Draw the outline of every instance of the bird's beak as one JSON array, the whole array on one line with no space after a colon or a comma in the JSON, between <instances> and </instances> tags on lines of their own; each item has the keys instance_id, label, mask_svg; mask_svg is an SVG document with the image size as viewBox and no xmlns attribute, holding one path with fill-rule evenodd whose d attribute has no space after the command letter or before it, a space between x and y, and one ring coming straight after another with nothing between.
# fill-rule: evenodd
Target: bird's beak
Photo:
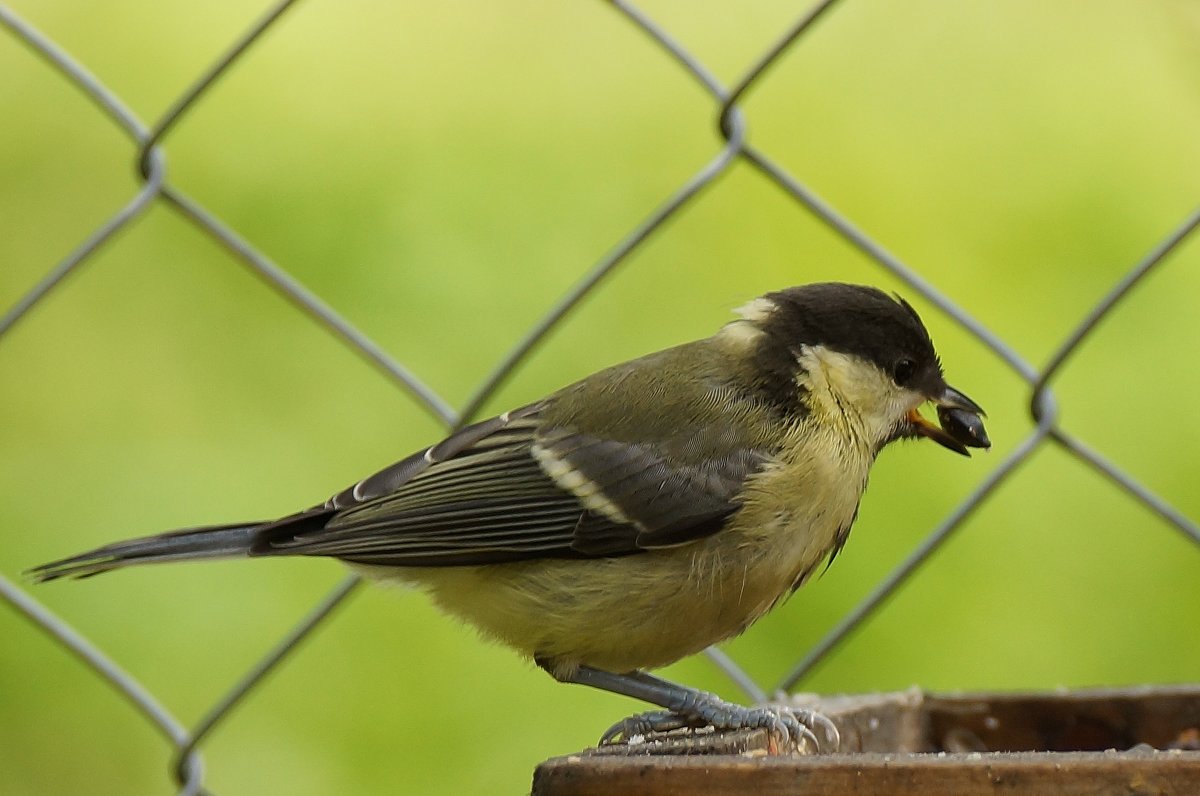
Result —
<instances>
[{"instance_id":1,"label":"bird's beak","mask_svg":"<svg viewBox=\"0 0 1200 796\"><path fill-rule=\"evenodd\" d=\"M940 427L923 418L916 407L906 415L912 433L929 438L952 451L969 456L968 448L990 448L990 442L982 421L985 411L961 392L945 385L941 392L930 399L936 404Z\"/></svg>"}]
</instances>

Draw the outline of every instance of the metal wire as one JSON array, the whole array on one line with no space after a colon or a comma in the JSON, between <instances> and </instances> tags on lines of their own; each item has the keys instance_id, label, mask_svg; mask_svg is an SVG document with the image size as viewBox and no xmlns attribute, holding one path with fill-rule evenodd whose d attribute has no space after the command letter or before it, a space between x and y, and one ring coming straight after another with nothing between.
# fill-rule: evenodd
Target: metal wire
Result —
<instances>
[{"instance_id":1,"label":"metal wire","mask_svg":"<svg viewBox=\"0 0 1200 796\"><path fill-rule=\"evenodd\" d=\"M1200 526L1062 427L1049 385L1098 325L1114 314L1139 282L1168 261L1173 251L1200 228L1200 209L1194 212L1154 246L1088 312L1042 369L1030 365L1008 344L787 171L747 141L746 121L737 104L753 91L782 56L801 45L819 21L836 12L838 0L814 3L728 89L694 56L640 8L625 0L611 0L610 5L712 97L715 122L725 144L607 253L597 260L494 367L459 411L225 223L167 182L163 141L249 49L260 46L263 39L298 2L285 0L274 5L203 72L151 127L142 123L120 98L63 49L9 9L0 4L0 25L88 98L132 140L131 154L143 184L133 197L43 275L12 307L0 315L0 340L95 257L97 251L159 201L182 214L298 310L380 371L449 429L469 421L541 343L617 268L739 161L745 162L809 213L889 273L902 280L991 351L1030 386L1030 414L1037 428L966 497L866 598L799 659L777 688L792 690L893 596L1035 452L1048 443L1058 445L1195 543L1200 544ZM235 683L228 688L194 727L187 729L132 676L21 588L0 576L0 598L80 660L159 730L172 746L179 794L204 793L199 745L227 719L236 705L333 613L358 586L358 577L347 577ZM768 692L723 651L713 649L708 655L751 699L762 700Z\"/></svg>"}]
</instances>

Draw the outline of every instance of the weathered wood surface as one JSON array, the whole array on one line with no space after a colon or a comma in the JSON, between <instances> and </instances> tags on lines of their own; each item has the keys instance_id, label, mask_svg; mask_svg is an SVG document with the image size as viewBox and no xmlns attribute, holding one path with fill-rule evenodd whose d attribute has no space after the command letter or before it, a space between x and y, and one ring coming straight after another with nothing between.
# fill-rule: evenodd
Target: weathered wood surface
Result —
<instances>
[{"instance_id":1,"label":"weathered wood surface","mask_svg":"<svg viewBox=\"0 0 1200 796\"><path fill-rule=\"evenodd\" d=\"M839 755L779 755L766 731L671 733L546 761L535 771L533 796L588 796L592 794L742 794L757 791L774 794L963 794L1023 793L1068 796L1075 794L1200 794L1200 687L1183 686L1034 693L929 695L917 690L894 694L823 698L801 695L796 701L823 713L836 723L843 737Z\"/></svg>"},{"instance_id":2,"label":"weathered wood surface","mask_svg":"<svg viewBox=\"0 0 1200 796\"><path fill-rule=\"evenodd\" d=\"M1173 751L1118 753L1079 753L845 754L805 757L769 756L625 756L576 756L551 759L537 769L532 796L671 796L769 794L773 796L832 796L836 794L921 794L929 796L978 796L1005 793L1032 796L1094 796L1106 794L1179 794L1200 794L1200 753Z\"/></svg>"}]
</instances>

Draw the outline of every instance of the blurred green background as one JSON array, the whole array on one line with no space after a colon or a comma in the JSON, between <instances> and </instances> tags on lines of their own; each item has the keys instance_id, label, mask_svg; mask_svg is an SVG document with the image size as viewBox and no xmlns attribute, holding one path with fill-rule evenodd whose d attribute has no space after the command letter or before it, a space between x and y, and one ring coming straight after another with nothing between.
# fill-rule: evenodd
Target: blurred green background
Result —
<instances>
[{"instance_id":1,"label":"blurred green background","mask_svg":"<svg viewBox=\"0 0 1200 796\"><path fill-rule=\"evenodd\" d=\"M582 272L718 150L711 100L674 64L605 2L389 3L301 3L207 95L167 138L170 182L217 214L456 404ZM1190 2L842 3L756 86L744 103L752 141L1036 364L1043 363L1085 312L1200 200L1200 11ZM438 437L440 427L411 400L256 280L233 257L163 205L126 230L0 342L0 572L14 580L29 566L122 537L183 525L275 516L309 504ZM802 685L813 691L1036 688L1197 680L1200 550L1065 453L1045 447L994 496L906 589ZM419 594L363 589L204 743L209 785L216 794L522 793L540 759L579 750L638 704L551 679L434 611ZM623 359L711 332L751 295L825 278L902 287L745 165L738 165L646 244L549 338L486 408L499 411ZM113 656L187 724L197 718L344 574L334 561L285 560L154 567L29 591ZM770 685L1028 435L1027 387L993 355L908 289L935 336L951 381L987 407L995 451L966 461L930 444L892 447L878 461L852 540L835 567L726 649ZM1200 516L1196 478L1200 243L1190 242L1118 309L1055 382L1065 426L1192 517ZM5 31L0 33L0 304L5 309L136 192L131 143L76 90ZM168 794L167 747L154 730L94 676L15 612L0 609L0 770L6 793ZM10 6L74 55L147 121L156 118L261 11L244 3L21 1ZM804 3L647 1L640 5L729 83L803 11ZM706 659L695 657L665 672L688 683L740 697Z\"/></svg>"}]
</instances>

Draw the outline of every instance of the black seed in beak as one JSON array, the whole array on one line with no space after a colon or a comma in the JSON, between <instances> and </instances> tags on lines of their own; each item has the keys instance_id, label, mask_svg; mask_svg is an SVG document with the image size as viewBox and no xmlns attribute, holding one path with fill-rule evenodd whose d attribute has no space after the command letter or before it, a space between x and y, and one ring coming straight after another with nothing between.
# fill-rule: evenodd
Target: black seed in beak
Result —
<instances>
[{"instance_id":1,"label":"black seed in beak","mask_svg":"<svg viewBox=\"0 0 1200 796\"><path fill-rule=\"evenodd\" d=\"M965 395L951 387L945 386L940 394L932 399L936 405L940 427L924 419L915 408L907 416L913 432L926 437L955 452L969 456L969 448L990 448L990 442L982 421L983 409Z\"/></svg>"},{"instance_id":2,"label":"black seed in beak","mask_svg":"<svg viewBox=\"0 0 1200 796\"><path fill-rule=\"evenodd\" d=\"M990 442L981 418L979 414L963 409L939 406L937 411L940 424L946 433L964 446L985 449L990 448Z\"/></svg>"}]
</instances>

